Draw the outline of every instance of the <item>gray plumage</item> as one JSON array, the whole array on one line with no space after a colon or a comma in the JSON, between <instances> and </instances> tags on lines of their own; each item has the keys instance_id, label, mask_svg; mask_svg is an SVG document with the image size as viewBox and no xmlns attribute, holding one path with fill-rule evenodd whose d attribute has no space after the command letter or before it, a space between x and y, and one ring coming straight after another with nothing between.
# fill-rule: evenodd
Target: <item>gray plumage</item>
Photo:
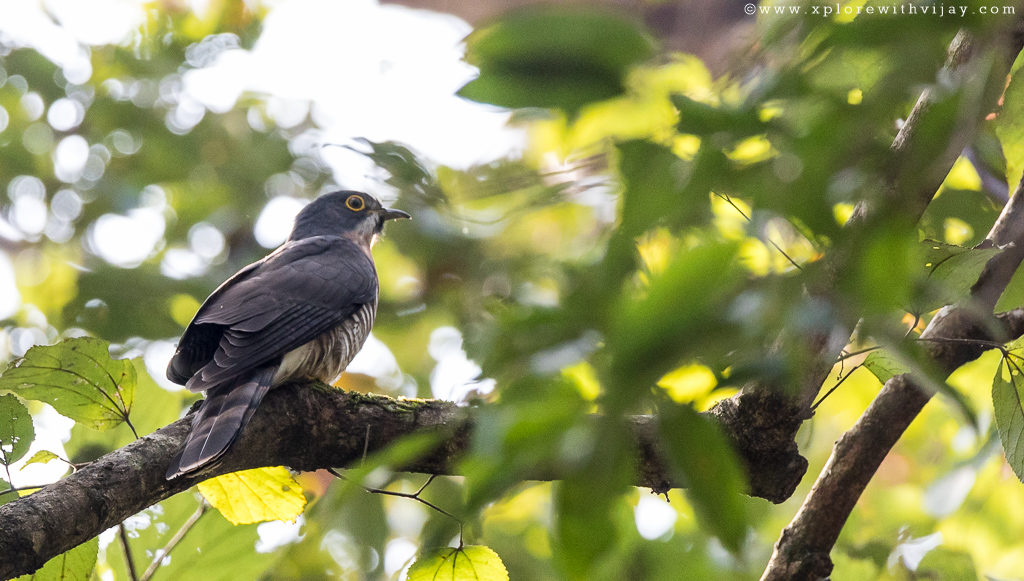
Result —
<instances>
[{"instance_id":1,"label":"gray plumage","mask_svg":"<svg viewBox=\"0 0 1024 581\"><path fill-rule=\"evenodd\" d=\"M322 196L300 211L290 238L266 258L243 268L219 287L206 299L185 331L166 372L169 379L194 391L205 391L207 396L193 419L192 427L181 452L167 470L167 479L198 470L219 458L233 443L271 387L293 380L316 379L332 383L344 370L368 336L375 317L377 301L377 273L369 250L386 220L409 216L403 212L383 209L375 199L359 192L343 191Z\"/></svg>"}]
</instances>

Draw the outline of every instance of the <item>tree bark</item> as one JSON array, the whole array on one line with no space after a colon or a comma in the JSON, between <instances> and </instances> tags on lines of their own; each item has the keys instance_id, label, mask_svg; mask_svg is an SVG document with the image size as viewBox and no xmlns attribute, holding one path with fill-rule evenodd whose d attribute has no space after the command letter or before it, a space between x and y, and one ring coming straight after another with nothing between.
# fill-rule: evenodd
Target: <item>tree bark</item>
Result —
<instances>
[{"instance_id":1,"label":"tree bark","mask_svg":"<svg viewBox=\"0 0 1024 581\"><path fill-rule=\"evenodd\" d=\"M191 420L191 415L104 456L63 479L32 494L0 506L0 579L35 571L49 559L80 544L138 512L213 476L250 468L283 465L302 471L358 464L366 454L380 450L406 435L434 433L439 442L433 451L396 470L434 474L457 474L457 461L468 449L474 424L474 409L443 401L403 399L341 391L319 383L286 385L271 391L237 441L218 464L199 474L191 474L169 481L164 478L165 470L183 443ZM712 417L735 442L742 458L746 459L751 481L750 494L778 502L789 497L807 467L785 429L774 427L777 410L764 407L758 417L747 418L722 411ZM637 469L634 483L661 493L678 486L678 481L667 471L661 444L657 440L656 417L640 416L631 419L637 447ZM521 476L525 480L553 480L561 476L550 468Z\"/></svg>"}]
</instances>

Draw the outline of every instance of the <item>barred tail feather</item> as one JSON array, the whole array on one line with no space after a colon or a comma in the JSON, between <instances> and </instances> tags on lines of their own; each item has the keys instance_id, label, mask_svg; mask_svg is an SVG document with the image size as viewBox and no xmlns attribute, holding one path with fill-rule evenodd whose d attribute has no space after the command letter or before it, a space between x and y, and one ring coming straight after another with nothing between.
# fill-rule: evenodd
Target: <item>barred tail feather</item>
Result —
<instances>
[{"instance_id":1,"label":"barred tail feather","mask_svg":"<svg viewBox=\"0 0 1024 581\"><path fill-rule=\"evenodd\" d=\"M209 390L194 419L190 432L180 453L172 462L166 474L168 480L196 470L211 463L227 451L251 417L269 389L278 366L272 365L258 370L250 377Z\"/></svg>"}]
</instances>

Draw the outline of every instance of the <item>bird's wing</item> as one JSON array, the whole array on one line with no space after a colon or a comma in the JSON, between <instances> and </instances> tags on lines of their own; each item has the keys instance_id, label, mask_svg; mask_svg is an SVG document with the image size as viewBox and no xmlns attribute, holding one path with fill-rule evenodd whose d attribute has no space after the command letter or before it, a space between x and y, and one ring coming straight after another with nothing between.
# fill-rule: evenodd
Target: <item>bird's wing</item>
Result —
<instances>
[{"instance_id":1,"label":"bird's wing","mask_svg":"<svg viewBox=\"0 0 1024 581\"><path fill-rule=\"evenodd\" d=\"M204 365L213 357L224 330L223 326L197 323L195 319L205 311L208 305L217 303L224 291L247 277L274 255L272 254L263 259L245 266L224 282L208 296L186 329L179 341L174 355L169 363L166 373L168 379L182 386ZM283 245L279 251L284 249Z\"/></svg>"},{"instance_id":2,"label":"bird's wing","mask_svg":"<svg viewBox=\"0 0 1024 581\"><path fill-rule=\"evenodd\" d=\"M183 337L170 368L192 373L186 383L191 391L209 389L274 360L339 324L363 305L375 300L377 292L376 272L369 256L350 239L334 236L321 236L290 242L263 260L242 271L216 290L199 310ZM215 332L216 346L210 347Z\"/></svg>"}]
</instances>

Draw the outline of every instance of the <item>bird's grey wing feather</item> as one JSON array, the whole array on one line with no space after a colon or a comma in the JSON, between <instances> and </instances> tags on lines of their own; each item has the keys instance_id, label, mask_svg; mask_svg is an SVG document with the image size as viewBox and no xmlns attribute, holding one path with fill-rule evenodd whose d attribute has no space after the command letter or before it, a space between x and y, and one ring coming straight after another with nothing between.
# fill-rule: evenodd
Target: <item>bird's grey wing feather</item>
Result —
<instances>
[{"instance_id":1,"label":"bird's grey wing feather","mask_svg":"<svg viewBox=\"0 0 1024 581\"><path fill-rule=\"evenodd\" d=\"M169 363L166 374L170 380L183 386L213 355L220 340L224 326L197 323L196 320L209 306L217 303L226 289L243 280L273 255L271 255L244 267L220 285L207 298L181 337L174 355Z\"/></svg>"},{"instance_id":2,"label":"bird's grey wing feather","mask_svg":"<svg viewBox=\"0 0 1024 581\"><path fill-rule=\"evenodd\" d=\"M286 353L341 323L363 305L375 300L377 291L376 271L370 258L352 241L342 237L324 236L288 243L292 246L275 253L233 284L220 289L201 308L190 327L216 326L222 329L216 347L186 382L189 390L198 391L214 387L254 368L279 359ZM183 343L189 339L187 331Z\"/></svg>"}]
</instances>

